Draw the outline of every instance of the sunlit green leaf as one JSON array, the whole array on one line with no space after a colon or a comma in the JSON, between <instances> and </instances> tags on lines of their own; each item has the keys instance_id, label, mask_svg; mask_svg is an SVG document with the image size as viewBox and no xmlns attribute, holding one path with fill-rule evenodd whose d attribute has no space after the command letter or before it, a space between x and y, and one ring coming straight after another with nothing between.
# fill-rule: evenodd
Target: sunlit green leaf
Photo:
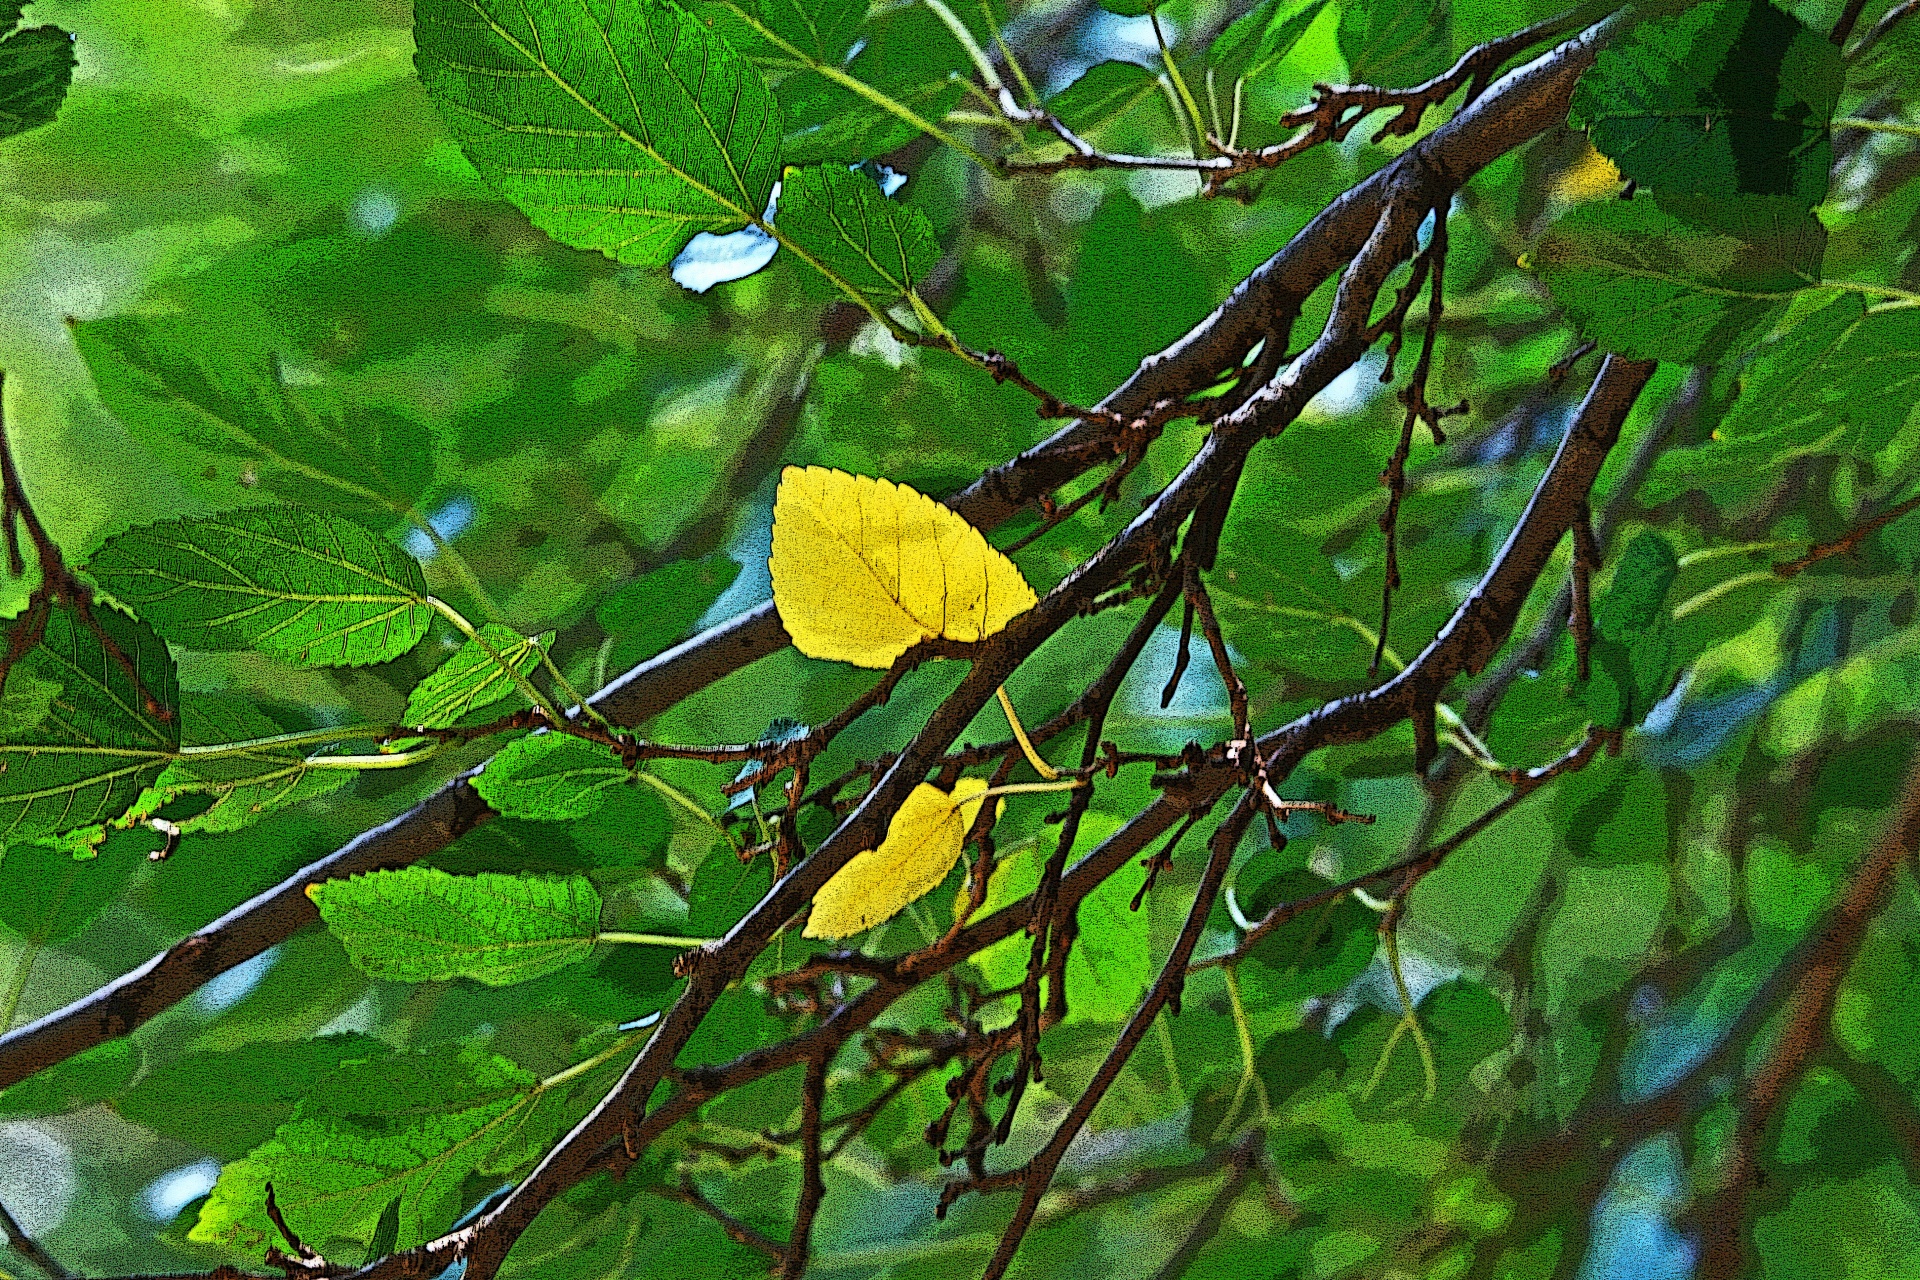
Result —
<instances>
[{"instance_id":1,"label":"sunlit green leaf","mask_svg":"<svg viewBox=\"0 0 1920 1280\"><path fill-rule=\"evenodd\" d=\"M550 631L529 638L501 624L488 623L477 628L480 639L469 639L409 693L404 722L408 727L445 728L457 724L463 717L516 695L526 701L511 673L528 674L539 662L541 650L550 645L556 633Z\"/></svg>"},{"instance_id":2,"label":"sunlit green leaf","mask_svg":"<svg viewBox=\"0 0 1920 1280\"><path fill-rule=\"evenodd\" d=\"M633 775L609 749L570 735L549 732L524 737L508 744L489 761L473 784L490 806L508 816L548 821L569 821L589 816L605 802L605 789L631 781Z\"/></svg>"}]
</instances>

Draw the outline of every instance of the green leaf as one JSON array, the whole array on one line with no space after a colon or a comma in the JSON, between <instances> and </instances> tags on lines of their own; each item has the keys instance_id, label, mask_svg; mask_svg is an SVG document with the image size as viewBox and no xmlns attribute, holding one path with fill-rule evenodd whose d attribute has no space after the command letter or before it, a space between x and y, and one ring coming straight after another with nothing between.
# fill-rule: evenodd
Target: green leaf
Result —
<instances>
[{"instance_id":1,"label":"green leaf","mask_svg":"<svg viewBox=\"0 0 1920 1280\"><path fill-rule=\"evenodd\" d=\"M31 728L10 732L0 746L0 840L18 841L118 819L170 763L180 742L179 690L173 659L153 629L103 603L94 604L87 623L65 605L51 608L41 640L8 673L9 719L23 720L44 704L45 716ZM24 709L11 690L16 680L24 684ZM60 691L47 697L50 684Z\"/></svg>"},{"instance_id":2,"label":"green leaf","mask_svg":"<svg viewBox=\"0 0 1920 1280\"><path fill-rule=\"evenodd\" d=\"M1612 728L1638 722L1666 692L1670 677L1672 619L1665 600L1678 571L1677 558L1670 544L1656 532L1644 531L1631 542L1615 567L1608 589L1593 604L1594 639L1591 655L1591 678L1581 695L1596 723Z\"/></svg>"},{"instance_id":3,"label":"green leaf","mask_svg":"<svg viewBox=\"0 0 1920 1280\"><path fill-rule=\"evenodd\" d=\"M789 165L834 161L850 163L888 154L923 132L909 115L935 126L965 92L958 77L971 74L969 59L949 29L924 5L910 3L870 23L863 29L864 43L848 64L812 64L783 78L776 90L789 122L781 153ZM842 76L858 82L868 90L865 94L847 85Z\"/></svg>"},{"instance_id":4,"label":"green leaf","mask_svg":"<svg viewBox=\"0 0 1920 1280\"><path fill-rule=\"evenodd\" d=\"M1137 109L1148 112L1153 127L1172 129L1173 120L1157 76L1140 64L1109 59L1095 64L1049 99L1048 109L1077 133L1086 134L1126 117Z\"/></svg>"},{"instance_id":5,"label":"green leaf","mask_svg":"<svg viewBox=\"0 0 1920 1280\"><path fill-rule=\"evenodd\" d=\"M272 1182L278 1203L307 1240L330 1252L332 1243L370 1240L389 1202L401 1200L399 1238L405 1245L444 1229L459 1212L461 1185L508 1139L538 1093L537 1079L505 1058L477 1049L446 1046L426 1052L345 1064L316 1081L292 1118L245 1158L226 1165L189 1238L194 1243L256 1249L277 1235L264 1213L264 1184Z\"/></svg>"},{"instance_id":6,"label":"green leaf","mask_svg":"<svg viewBox=\"0 0 1920 1280\"><path fill-rule=\"evenodd\" d=\"M1838 48L1766 0L1713 0L1680 13L1640 23L1599 53L1595 64L1581 79L1573 99L1570 124L1587 129L1595 148L1612 160L1624 176L1660 193L1709 196L1762 195L1789 197L1808 208L1825 200L1831 159L1828 127L1846 74Z\"/></svg>"},{"instance_id":7,"label":"green leaf","mask_svg":"<svg viewBox=\"0 0 1920 1280\"><path fill-rule=\"evenodd\" d=\"M213 802L201 811L177 822L182 833L228 833L243 829L270 813L334 791L354 780L355 769L312 768L307 757L324 746L310 742L299 745L265 744L241 752L210 757L186 756L173 762L136 807L149 814L182 795L210 795ZM193 746L239 743L281 735L281 727L248 703L234 698L197 698L186 706L184 741Z\"/></svg>"},{"instance_id":8,"label":"green leaf","mask_svg":"<svg viewBox=\"0 0 1920 1280\"><path fill-rule=\"evenodd\" d=\"M819 4L805 0L725 0L705 8L732 46L751 56L791 57L797 55L822 63L837 64L843 61L865 18L868 6L866 0L823 0Z\"/></svg>"},{"instance_id":9,"label":"green leaf","mask_svg":"<svg viewBox=\"0 0 1920 1280\"><path fill-rule=\"evenodd\" d=\"M1453 57L1449 0L1388 0L1382 3L1352 3L1342 7L1337 37L1340 51L1348 66L1350 83L1392 87L1414 86L1450 67Z\"/></svg>"},{"instance_id":10,"label":"green leaf","mask_svg":"<svg viewBox=\"0 0 1920 1280\"><path fill-rule=\"evenodd\" d=\"M1711 440L1693 448L1667 450L1657 462L1644 491L1647 501L1663 502L1693 487L1715 492L1721 484L1770 476L1787 460L1815 450L1865 457L1888 445L1920 401L1920 310L1906 309L1870 314L1859 294L1843 294L1759 348L1744 376L1739 399L1721 420Z\"/></svg>"},{"instance_id":11,"label":"green leaf","mask_svg":"<svg viewBox=\"0 0 1920 1280\"><path fill-rule=\"evenodd\" d=\"M406 982L444 981L467 977L494 987L533 979L588 957L599 931L600 897L585 876L539 877L488 873L458 877L433 868L411 867L314 884L307 891L330 931L341 941L355 964L371 976Z\"/></svg>"},{"instance_id":12,"label":"green leaf","mask_svg":"<svg viewBox=\"0 0 1920 1280\"><path fill-rule=\"evenodd\" d=\"M108 1040L0 1092L0 1116L47 1116L64 1114L116 1097L132 1079L142 1064L140 1049L129 1039Z\"/></svg>"},{"instance_id":13,"label":"green leaf","mask_svg":"<svg viewBox=\"0 0 1920 1280\"><path fill-rule=\"evenodd\" d=\"M620 671L657 654L690 635L698 621L741 573L740 563L721 553L698 559L669 563L620 588L597 607L594 620L615 639L608 658L608 671Z\"/></svg>"},{"instance_id":14,"label":"green leaf","mask_svg":"<svg viewBox=\"0 0 1920 1280\"><path fill-rule=\"evenodd\" d=\"M170 1059L147 1074L136 1087L119 1098L115 1105L121 1116L167 1137L200 1148L224 1160L235 1160L270 1139L319 1079L345 1062L384 1058L389 1048L369 1036L351 1033L281 1043L252 1045L227 1051L190 1053Z\"/></svg>"},{"instance_id":15,"label":"green leaf","mask_svg":"<svg viewBox=\"0 0 1920 1280\"><path fill-rule=\"evenodd\" d=\"M68 90L76 60L71 33L50 25L15 31L0 40L0 141L54 120ZM10 27L19 16L16 10L9 21L0 22L0 26Z\"/></svg>"},{"instance_id":16,"label":"green leaf","mask_svg":"<svg viewBox=\"0 0 1920 1280\"><path fill-rule=\"evenodd\" d=\"M939 249L925 213L889 199L872 179L841 164L831 162L805 168L787 168L783 180L776 225L794 244L882 310L905 298L939 259ZM824 277L810 270L806 277L814 287L840 291Z\"/></svg>"},{"instance_id":17,"label":"green leaf","mask_svg":"<svg viewBox=\"0 0 1920 1280\"><path fill-rule=\"evenodd\" d=\"M168 640L205 651L252 648L305 666L362 665L396 658L424 637L431 614L424 577L412 557L366 528L343 517L290 506L253 508L138 527L110 539L86 566L88 571L109 593L140 610Z\"/></svg>"},{"instance_id":18,"label":"green leaf","mask_svg":"<svg viewBox=\"0 0 1920 1280\"><path fill-rule=\"evenodd\" d=\"M401 1197L395 1196L381 1213L367 1247L364 1264L373 1262L394 1252L398 1238L400 1217Z\"/></svg>"},{"instance_id":19,"label":"green leaf","mask_svg":"<svg viewBox=\"0 0 1920 1280\"><path fill-rule=\"evenodd\" d=\"M571 735L548 732L513 740L490 760L473 784L490 806L507 816L549 821L571 821L589 816L603 805L607 788L631 781L633 774L606 748Z\"/></svg>"},{"instance_id":20,"label":"green leaf","mask_svg":"<svg viewBox=\"0 0 1920 1280\"><path fill-rule=\"evenodd\" d=\"M444 663L422 680L409 694L403 723L409 727L444 728L458 724L463 717L510 697L525 698L510 674L493 655L497 654L513 671L524 675L538 664L541 650L550 645L556 633L550 630L536 637L527 637L502 624L488 623L477 628L480 639L469 639Z\"/></svg>"},{"instance_id":21,"label":"green leaf","mask_svg":"<svg viewBox=\"0 0 1920 1280\"><path fill-rule=\"evenodd\" d=\"M1291 52L1326 7L1329 0L1314 0L1282 17L1282 0L1264 0L1232 23L1216 37L1208 52L1208 65L1215 70L1223 83L1230 86L1235 77L1253 82L1275 66Z\"/></svg>"},{"instance_id":22,"label":"green leaf","mask_svg":"<svg viewBox=\"0 0 1920 1280\"><path fill-rule=\"evenodd\" d=\"M118 316L73 325L74 339L94 378L101 401L157 457L195 479L234 479L242 486L314 505L406 513L432 479L434 451L424 424L353 401L263 343L260 332L265 316L244 313L233 316Z\"/></svg>"},{"instance_id":23,"label":"green leaf","mask_svg":"<svg viewBox=\"0 0 1920 1280\"><path fill-rule=\"evenodd\" d=\"M1799 288L1819 278L1825 232L1795 201L1774 197L1716 201L1687 197L1596 201L1574 207L1555 223L1532 256L1540 274L1584 334L1623 356L1688 363L1707 362L1755 341L1783 316Z\"/></svg>"},{"instance_id":24,"label":"green leaf","mask_svg":"<svg viewBox=\"0 0 1920 1280\"><path fill-rule=\"evenodd\" d=\"M534 8L507 0L417 0L415 32L419 75L480 174L554 239L635 265L659 266L671 261L692 233L735 231L763 213L777 174L782 123L779 106L756 69L721 37L666 0L605 1Z\"/></svg>"}]
</instances>

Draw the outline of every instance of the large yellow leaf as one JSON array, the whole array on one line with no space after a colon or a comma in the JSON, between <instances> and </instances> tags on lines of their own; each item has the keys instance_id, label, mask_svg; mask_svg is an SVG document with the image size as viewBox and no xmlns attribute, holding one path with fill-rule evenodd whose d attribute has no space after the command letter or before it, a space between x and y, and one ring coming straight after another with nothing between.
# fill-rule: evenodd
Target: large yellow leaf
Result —
<instances>
[{"instance_id":1,"label":"large yellow leaf","mask_svg":"<svg viewBox=\"0 0 1920 1280\"><path fill-rule=\"evenodd\" d=\"M1037 601L1017 566L958 514L907 486L827 468L785 468L775 505L770 569L776 606L795 647L808 656L885 669L914 643L937 636L966 643L989 637Z\"/></svg>"},{"instance_id":2,"label":"large yellow leaf","mask_svg":"<svg viewBox=\"0 0 1920 1280\"><path fill-rule=\"evenodd\" d=\"M907 905L936 889L959 859L965 835L979 812L988 783L978 778L961 778L951 795L928 783L918 784L891 820L881 847L857 854L821 888L816 897L804 932L805 937L843 938L889 920Z\"/></svg>"}]
</instances>

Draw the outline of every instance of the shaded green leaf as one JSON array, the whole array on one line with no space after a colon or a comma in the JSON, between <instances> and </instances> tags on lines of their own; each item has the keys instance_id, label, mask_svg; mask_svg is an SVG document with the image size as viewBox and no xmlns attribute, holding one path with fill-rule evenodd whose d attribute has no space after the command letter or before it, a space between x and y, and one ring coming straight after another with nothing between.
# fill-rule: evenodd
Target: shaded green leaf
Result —
<instances>
[{"instance_id":1,"label":"shaded green leaf","mask_svg":"<svg viewBox=\"0 0 1920 1280\"><path fill-rule=\"evenodd\" d=\"M1363 3L1343 5L1337 37L1340 51L1348 66L1349 82L1389 87L1404 87L1417 84L1448 68L1453 60L1450 5L1447 0L1393 0L1389 3Z\"/></svg>"},{"instance_id":2,"label":"shaded green leaf","mask_svg":"<svg viewBox=\"0 0 1920 1280\"><path fill-rule=\"evenodd\" d=\"M604 802L605 789L630 781L633 775L608 749L571 735L546 732L515 740L494 756L473 784L490 806L507 816L549 821L568 821L591 816Z\"/></svg>"},{"instance_id":3,"label":"shaded green leaf","mask_svg":"<svg viewBox=\"0 0 1920 1280\"><path fill-rule=\"evenodd\" d=\"M487 623L477 628L479 639L468 639L448 660L422 680L409 694L403 722L410 727L445 728L458 724L463 717L512 696L525 700L509 670L525 675L539 663L541 649L551 644L555 634L552 630L529 638L501 624Z\"/></svg>"},{"instance_id":4,"label":"shaded green leaf","mask_svg":"<svg viewBox=\"0 0 1920 1280\"><path fill-rule=\"evenodd\" d=\"M798 248L883 310L906 297L939 259L939 249L924 212L888 199L872 179L835 162L803 168L788 168L783 179L776 225ZM806 276L814 286L839 291L822 276L811 270Z\"/></svg>"},{"instance_id":5,"label":"shaded green leaf","mask_svg":"<svg viewBox=\"0 0 1920 1280\"><path fill-rule=\"evenodd\" d=\"M165 637L190 648L216 650L252 648L303 665L361 665L396 658L424 637L431 614L424 577L413 558L366 528L340 516L290 506L253 508L138 527L111 538L87 564L88 572L113 595L140 610Z\"/></svg>"},{"instance_id":6,"label":"shaded green leaf","mask_svg":"<svg viewBox=\"0 0 1920 1280\"><path fill-rule=\"evenodd\" d=\"M153 454L188 476L237 480L240 485L314 504L404 513L424 490L432 475L434 453L424 424L350 400L262 342L259 316L194 316L117 316L73 325L74 339L95 380L100 400Z\"/></svg>"},{"instance_id":7,"label":"shaded green leaf","mask_svg":"<svg viewBox=\"0 0 1920 1280\"><path fill-rule=\"evenodd\" d=\"M1228 85L1236 76L1252 82L1275 66L1291 52L1326 7L1329 0L1311 0L1303 7L1291 8L1276 0L1264 0L1232 23L1216 37L1208 52L1208 63Z\"/></svg>"},{"instance_id":8,"label":"shaded green leaf","mask_svg":"<svg viewBox=\"0 0 1920 1280\"><path fill-rule=\"evenodd\" d=\"M1788 459L1815 450L1866 456L1890 443L1920 400L1920 309L1869 313L1861 296L1845 293L1759 348L1744 376L1740 395L1707 442L1692 448L1667 450L1656 464L1643 491L1648 501L1663 502L1692 487L1717 492L1722 484L1772 475Z\"/></svg>"},{"instance_id":9,"label":"shaded green leaf","mask_svg":"<svg viewBox=\"0 0 1920 1280\"><path fill-rule=\"evenodd\" d=\"M1048 109L1077 133L1088 134L1139 109L1152 116L1154 125L1171 128L1173 121L1157 76L1139 64L1109 59L1095 64L1048 100Z\"/></svg>"},{"instance_id":10,"label":"shaded green leaf","mask_svg":"<svg viewBox=\"0 0 1920 1280\"><path fill-rule=\"evenodd\" d=\"M1818 278L1825 233L1819 224L1789 199L1752 197L1731 201L1672 197L1592 202L1575 207L1556 222L1533 256L1540 275L1585 334L1626 357L1691 363L1709 361L1759 338L1784 315L1797 290Z\"/></svg>"},{"instance_id":11,"label":"shaded green leaf","mask_svg":"<svg viewBox=\"0 0 1920 1280\"><path fill-rule=\"evenodd\" d=\"M778 171L781 110L754 66L692 16L663 0L532 8L505 0L417 0L415 32L419 75L482 176L553 238L575 247L597 249L622 262L651 267L669 263L692 233L733 231L762 215Z\"/></svg>"},{"instance_id":12,"label":"shaded green leaf","mask_svg":"<svg viewBox=\"0 0 1920 1280\"><path fill-rule=\"evenodd\" d=\"M609 671L621 671L689 636L699 620L741 573L740 563L721 553L699 559L671 562L622 587L597 606L594 620L615 639L608 658Z\"/></svg>"},{"instance_id":13,"label":"shaded green leaf","mask_svg":"<svg viewBox=\"0 0 1920 1280\"><path fill-rule=\"evenodd\" d=\"M1761 195L1791 197L1808 208L1825 199L1831 160L1828 126L1845 76L1839 49L1767 0L1713 0L1676 14L1636 24L1618 41L1602 49L1575 91L1569 123L1586 128L1596 148L1615 163L1622 175L1660 193L1712 196Z\"/></svg>"},{"instance_id":14,"label":"shaded green leaf","mask_svg":"<svg viewBox=\"0 0 1920 1280\"><path fill-rule=\"evenodd\" d=\"M172 1139L193 1145L224 1159L238 1159L270 1138L322 1076L346 1062L386 1056L387 1046L370 1037L351 1033L281 1043L251 1045L233 1050L184 1054L161 1064L115 1102L122 1116Z\"/></svg>"},{"instance_id":15,"label":"shaded green leaf","mask_svg":"<svg viewBox=\"0 0 1920 1280\"><path fill-rule=\"evenodd\" d=\"M905 5L865 26L863 45L847 65L820 65L786 76L776 90L789 122L781 153L788 164L807 164L826 161L849 163L887 154L923 132L916 120L936 125L965 92L953 73L969 74L970 61L950 30L924 4ZM864 85L868 93L854 88L848 80Z\"/></svg>"},{"instance_id":16,"label":"shaded green leaf","mask_svg":"<svg viewBox=\"0 0 1920 1280\"><path fill-rule=\"evenodd\" d=\"M1666 692L1671 673L1672 619L1665 600L1678 571L1677 558L1670 544L1656 532L1644 531L1631 542L1615 567L1609 588L1593 604L1594 639L1591 654L1591 678L1581 694L1596 723L1612 728L1639 721Z\"/></svg>"},{"instance_id":17,"label":"shaded green leaf","mask_svg":"<svg viewBox=\"0 0 1920 1280\"><path fill-rule=\"evenodd\" d=\"M142 1064L141 1052L131 1040L114 1039L95 1046L0 1092L0 1116L47 1116L67 1113L116 1097L132 1079Z\"/></svg>"},{"instance_id":18,"label":"shaded green leaf","mask_svg":"<svg viewBox=\"0 0 1920 1280\"><path fill-rule=\"evenodd\" d=\"M356 965L370 975L408 983L469 978L495 987L533 979L586 958L598 934L601 899L584 876L544 877L490 873L458 877L434 868L411 867L314 884L307 889L329 930L339 939Z\"/></svg>"},{"instance_id":19,"label":"shaded green leaf","mask_svg":"<svg viewBox=\"0 0 1920 1280\"><path fill-rule=\"evenodd\" d=\"M19 840L77 829L119 818L170 763L180 742L179 691L173 660L164 644L149 626L99 602L90 611L90 624L65 605L51 608L42 639L7 674L8 719L20 723L44 705L44 717L30 728L11 731L0 745L0 840ZM21 701L15 701L14 683L23 685Z\"/></svg>"},{"instance_id":20,"label":"shaded green leaf","mask_svg":"<svg viewBox=\"0 0 1920 1280\"><path fill-rule=\"evenodd\" d=\"M47 25L12 32L0 41L0 141L54 120L68 90L76 60L72 34L56 26ZM10 27L19 17L17 11L10 16L0 12L0 26Z\"/></svg>"},{"instance_id":21,"label":"shaded green leaf","mask_svg":"<svg viewBox=\"0 0 1920 1280\"><path fill-rule=\"evenodd\" d=\"M366 1262L371 1263L394 1252L397 1244L400 1218L401 1196L395 1196L381 1213L366 1251Z\"/></svg>"}]
</instances>

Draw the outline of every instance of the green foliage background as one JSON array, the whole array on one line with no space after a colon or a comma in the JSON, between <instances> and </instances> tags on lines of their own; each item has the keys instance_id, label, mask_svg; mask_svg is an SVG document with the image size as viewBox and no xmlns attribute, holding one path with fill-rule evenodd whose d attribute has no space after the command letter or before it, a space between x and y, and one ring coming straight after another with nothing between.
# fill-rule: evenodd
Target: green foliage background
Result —
<instances>
[{"instance_id":1,"label":"green foliage background","mask_svg":"<svg viewBox=\"0 0 1920 1280\"><path fill-rule=\"evenodd\" d=\"M68 621L8 677L0 721L41 770L80 769L78 746L148 751L124 775L75 787L87 820L159 814L188 833L164 863L150 826L95 832L0 793L0 1030L51 1012L417 800L502 745L455 743L415 769L309 767L307 754L368 724L444 728L523 710L554 669L582 691L767 596L766 546L779 467L822 464L947 494L1049 435L1029 395L936 348L902 346L876 315L1003 352L1063 400L1093 403L1196 322L1325 206L1430 130L1374 141L1373 125L1244 180L1253 199L1201 199L1181 172L998 178L848 89L841 68L980 148L966 49L924 5L635 5L627 42L676 137L724 116L746 132L649 160L630 194L652 214L590 217L578 179L533 176L495 131L434 107L495 44L415 59L415 10L406 0L35 0L27 19L76 33L77 69L58 119L0 144L0 354L9 438L38 511L70 559L143 620L106 615L130 653L172 645L182 720L81 719L47 738L55 665L90 641ZM1920 401L1920 18L1847 63L1825 38L1841 6L1715 0L1616 39L1575 95L1572 123L1495 162L1454 201L1433 401L1472 407L1411 453L1386 667L1417 653L1475 583L1541 477L1591 366L1555 372L1580 340L1661 363L1595 493L1616 515L1595 589L1593 677L1575 692L1573 646L1559 635L1498 706L1479 749L1508 768L1546 764L1593 722L1638 730L1464 847L1413 892L1398 944L1434 1074L1413 1050L1370 907L1351 897L1190 986L1123 1073L1065 1167L1016 1273L1036 1277L1159 1268L1227 1185L1221 1152L1257 1149L1260 1174L1227 1203L1186 1276L1686 1275L1688 1197L1708 1179L1740 1100L1731 1083L1680 1122L1635 1128L1632 1108L1686 1076L1819 919L1881 831L1916 741L1915 519L1785 579L1770 568L1900 502L1912 488ZM139 1029L0 1094L0 1197L72 1268L111 1274L259 1264L268 1180L310 1243L349 1264L434 1237L524 1171L605 1092L679 988L670 941L722 936L772 883L768 862L736 859L778 787L738 803L720 791L739 766L654 760L642 780L577 738L519 738L481 778L499 818L404 873L325 886L324 920ZM1385 566L1380 477L1403 417L1373 358L1249 461L1209 585L1260 730L1368 685ZM1841 989L1828 1050L1795 1088L1751 1209L1763 1275L1893 1277L1920 1274L1916 885L1906 869ZM590 1179L540 1216L507 1271L551 1278L756 1275L766 1261L672 1192L686 1184L755 1230L783 1239L798 1184L796 1070L713 1100L621 1181ZM1263 146L1318 82L1414 85L1475 44L1559 11L1523 0L1233 5L1173 0L1159 9L1190 82L1246 76L1240 143ZM1264 910L1413 852L1506 793L1487 769L1430 812L1407 729L1314 756L1286 792L1378 817L1368 827L1296 817L1284 852L1247 840L1201 953L1223 953ZM814 1276L977 1275L1005 1222L1002 1201L975 1195L935 1222L941 1168L921 1134L947 1103L939 1070L915 1078L829 1168ZM1202 859L1182 853L1137 910L1133 867L1086 900L1061 1023L1008 1148L1029 1153L1085 1084L1172 945ZM1148 29L1080 5L955 10L982 45L1002 23L1067 121L1115 152L1180 147ZM643 727L660 742L748 744L829 720L874 678L784 650L693 695ZM1160 627L1104 729L1128 751L1227 737L1226 693L1202 654L1162 710L1177 632ZM882 159L907 180L890 200L863 170L788 170L780 251L762 272L694 294L662 272L691 230L732 231L761 216L781 165ZM1206 429L1173 422L1104 515L1091 505L1016 557L1044 593L1175 477ZM1029 725L1062 710L1138 609L1076 623L1007 682ZM904 743L959 678L949 664L918 670L814 764L815 782ZM171 535L221 539L221 590L352 596L332 613L280 604L237 627L177 605L170 583L207 572ZM751 982L727 993L683 1058L719 1062L808 1025ZM988 910L1031 892L1052 837L1048 797L1011 798ZM889 955L937 938L962 891L959 876L861 943ZM1092 848L1153 797L1143 772L1101 783L1076 848ZM326 510L328 545L249 568L247 548L299 524L298 507ZM829 1115L856 1111L884 1086L849 1050L828 1080ZM983 991L1018 984L1028 943L1012 937L968 964ZM919 990L886 1015L891 1030L940 1026L945 991ZM755 979L827 949L793 932L766 955ZM239 760L194 763L178 746L273 738ZM670 94L689 49L706 50L716 79ZM1587 139L1644 191L1625 201ZM1298 334L1326 320L1332 284L1310 298ZM32 579L0 584L7 613L25 605ZM465 7L421 0L421 31ZM1653 432L1665 441L1642 474L1628 460ZM966 737L1004 734L991 708Z\"/></svg>"}]
</instances>

